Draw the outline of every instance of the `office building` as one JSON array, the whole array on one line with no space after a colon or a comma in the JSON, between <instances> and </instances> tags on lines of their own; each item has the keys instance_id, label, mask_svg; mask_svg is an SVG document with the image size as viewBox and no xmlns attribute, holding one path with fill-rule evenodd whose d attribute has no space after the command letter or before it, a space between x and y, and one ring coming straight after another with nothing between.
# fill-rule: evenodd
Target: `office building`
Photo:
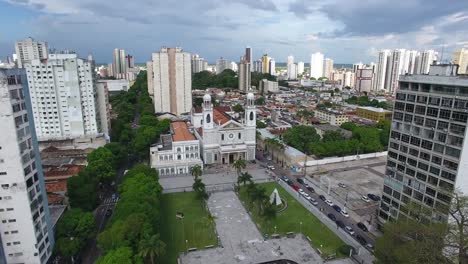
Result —
<instances>
[{"instance_id":1,"label":"office building","mask_svg":"<svg viewBox=\"0 0 468 264\"><path fill-rule=\"evenodd\" d=\"M259 83L259 90L261 94L274 93L278 93L279 91L279 89L278 82L274 81L270 81L266 79L262 79Z\"/></svg>"},{"instance_id":2,"label":"office building","mask_svg":"<svg viewBox=\"0 0 468 264\"><path fill-rule=\"evenodd\" d=\"M191 58L190 53L185 52L180 48L169 48L163 47L160 51L152 54L152 61L147 63L148 77L148 91L153 100L155 112L160 113L168 112L178 115L190 112L192 104Z\"/></svg>"},{"instance_id":3,"label":"office building","mask_svg":"<svg viewBox=\"0 0 468 264\"><path fill-rule=\"evenodd\" d=\"M2 220L0 224L1 240L0 263L19 263L44 264L48 262L54 246L54 239L40 157L32 115L31 103L28 96L28 87L24 69L0 69L0 121L2 125L0 141L0 193L2 209Z\"/></svg>"},{"instance_id":4,"label":"office building","mask_svg":"<svg viewBox=\"0 0 468 264\"><path fill-rule=\"evenodd\" d=\"M251 70L250 72L251 67L249 62L244 58L241 58L240 65L239 63L238 80L238 87L240 91L242 91L246 92L250 90L251 86Z\"/></svg>"},{"instance_id":5,"label":"office building","mask_svg":"<svg viewBox=\"0 0 468 264\"><path fill-rule=\"evenodd\" d=\"M320 120L328 123L335 126L340 126L344 123L348 122L349 120L348 116L343 112L335 110L327 109L318 109L314 111L315 115L315 118L317 118Z\"/></svg>"},{"instance_id":6,"label":"office building","mask_svg":"<svg viewBox=\"0 0 468 264\"><path fill-rule=\"evenodd\" d=\"M127 58L126 60L125 50L116 48L115 50L114 48L113 61L113 76L118 79L125 79L127 74Z\"/></svg>"},{"instance_id":7,"label":"office building","mask_svg":"<svg viewBox=\"0 0 468 264\"><path fill-rule=\"evenodd\" d=\"M203 168L203 163L200 156L200 142L189 129L187 125L184 121L171 122L170 129L170 133L161 135L159 141L150 147L150 161L151 167L157 170L160 175L176 175L185 174L187 175L191 173L191 169L197 165Z\"/></svg>"},{"instance_id":8,"label":"office building","mask_svg":"<svg viewBox=\"0 0 468 264\"><path fill-rule=\"evenodd\" d=\"M48 46L47 42L39 42L30 37L29 37L24 40L16 42L15 45L15 50L17 58L17 64L19 68L23 68L25 64L29 63L33 60L47 59L48 55Z\"/></svg>"},{"instance_id":9,"label":"office building","mask_svg":"<svg viewBox=\"0 0 468 264\"><path fill-rule=\"evenodd\" d=\"M468 193L468 143L467 127L468 123L468 79L457 75L458 65L435 65L430 67L429 75L401 75L399 81L399 88L396 94L388 152L382 199L379 212L379 223L400 218L412 217L406 205L413 204L421 207L432 214L426 217L422 216L418 220L424 223L435 221L444 222L449 219L444 209L450 207L452 191L458 190L465 194Z\"/></svg>"},{"instance_id":10,"label":"office building","mask_svg":"<svg viewBox=\"0 0 468 264\"><path fill-rule=\"evenodd\" d=\"M333 71L334 65L334 61L332 59L328 58L326 58L323 62L323 68L324 74L323 72L323 77L325 77L329 79L331 79Z\"/></svg>"},{"instance_id":11,"label":"office building","mask_svg":"<svg viewBox=\"0 0 468 264\"><path fill-rule=\"evenodd\" d=\"M310 72L310 77L317 79L321 77L323 77L323 72L324 74L323 67L324 56L322 53L318 52L311 55Z\"/></svg>"},{"instance_id":12,"label":"office building","mask_svg":"<svg viewBox=\"0 0 468 264\"><path fill-rule=\"evenodd\" d=\"M298 75L298 68L296 64L292 63L287 65L287 70L288 80L296 80Z\"/></svg>"},{"instance_id":13,"label":"office building","mask_svg":"<svg viewBox=\"0 0 468 264\"><path fill-rule=\"evenodd\" d=\"M354 86L355 90L359 92L359 93L370 92L372 88L373 84L373 71L372 69L364 68L365 69L360 69L356 70L355 77L355 84Z\"/></svg>"},{"instance_id":14,"label":"office building","mask_svg":"<svg viewBox=\"0 0 468 264\"><path fill-rule=\"evenodd\" d=\"M459 65L458 74L467 74L468 72L468 49L462 48L454 52L453 57L453 63Z\"/></svg>"},{"instance_id":15,"label":"office building","mask_svg":"<svg viewBox=\"0 0 468 264\"><path fill-rule=\"evenodd\" d=\"M207 70L208 65L207 61L203 58L201 58L198 54L194 54L192 57L191 63L192 67L192 73L196 73Z\"/></svg>"},{"instance_id":16,"label":"office building","mask_svg":"<svg viewBox=\"0 0 468 264\"><path fill-rule=\"evenodd\" d=\"M297 68L298 75L302 75L304 72L304 62L300 61L299 63L298 61Z\"/></svg>"},{"instance_id":17,"label":"office building","mask_svg":"<svg viewBox=\"0 0 468 264\"><path fill-rule=\"evenodd\" d=\"M216 74L220 74L221 73L225 70L230 68L230 64L227 60L222 57L220 57L216 62Z\"/></svg>"},{"instance_id":18,"label":"office building","mask_svg":"<svg viewBox=\"0 0 468 264\"><path fill-rule=\"evenodd\" d=\"M385 90L386 88L385 83L386 85L386 78L387 74L390 64L389 65L391 52L390 50L383 50L379 52L379 53L376 71L374 86L374 90L376 91Z\"/></svg>"},{"instance_id":19,"label":"office building","mask_svg":"<svg viewBox=\"0 0 468 264\"><path fill-rule=\"evenodd\" d=\"M69 139L87 137L95 137L99 132L99 115L97 111L96 89L94 63L90 61L78 58L76 54L49 54L48 60L33 60L30 64L26 64L26 72L29 84L29 89L36 132L39 141Z\"/></svg>"}]
</instances>

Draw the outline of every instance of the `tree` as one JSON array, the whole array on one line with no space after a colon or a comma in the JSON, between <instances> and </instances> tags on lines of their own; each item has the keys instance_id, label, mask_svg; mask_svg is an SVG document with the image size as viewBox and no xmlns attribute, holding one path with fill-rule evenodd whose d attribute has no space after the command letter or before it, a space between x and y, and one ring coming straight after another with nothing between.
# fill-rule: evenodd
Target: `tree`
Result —
<instances>
[{"instance_id":1,"label":"tree","mask_svg":"<svg viewBox=\"0 0 468 264\"><path fill-rule=\"evenodd\" d=\"M143 263L142 259L138 256L134 256L132 249L129 247L123 247L113 250L109 251L106 255L100 257L96 262L96 264L113 264L117 263L134 264L143 264Z\"/></svg>"},{"instance_id":2,"label":"tree","mask_svg":"<svg viewBox=\"0 0 468 264\"><path fill-rule=\"evenodd\" d=\"M203 172L201 167L200 165L196 165L191 168L191 175L195 178L193 179L198 179L198 177L201 177Z\"/></svg>"},{"instance_id":3,"label":"tree","mask_svg":"<svg viewBox=\"0 0 468 264\"><path fill-rule=\"evenodd\" d=\"M339 141L344 139L344 138L340 131L326 131L323 136L322 140L323 142L332 141Z\"/></svg>"},{"instance_id":4,"label":"tree","mask_svg":"<svg viewBox=\"0 0 468 264\"><path fill-rule=\"evenodd\" d=\"M259 120L257 120L256 123L256 128L260 129L262 128L266 128L267 126L268 125L263 122Z\"/></svg>"},{"instance_id":5,"label":"tree","mask_svg":"<svg viewBox=\"0 0 468 264\"><path fill-rule=\"evenodd\" d=\"M80 208L84 211L92 211L96 207L98 203L97 188L97 180L89 175L86 170L81 172L76 176L71 177L67 179L67 192L71 208Z\"/></svg>"},{"instance_id":6,"label":"tree","mask_svg":"<svg viewBox=\"0 0 468 264\"><path fill-rule=\"evenodd\" d=\"M464 264L468 263L468 196L463 195L460 191L455 191L452 195L452 202L450 207L448 213L451 218L447 225L446 248L446 253L453 259L458 263L462 263Z\"/></svg>"},{"instance_id":7,"label":"tree","mask_svg":"<svg viewBox=\"0 0 468 264\"><path fill-rule=\"evenodd\" d=\"M240 184L242 182L245 187L246 182L248 182L252 181L252 175L247 172L245 172L241 173L238 177L238 184Z\"/></svg>"},{"instance_id":8,"label":"tree","mask_svg":"<svg viewBox=\"0 0 468 264\"><path fill-rule=\"evenodd\" d=\"M262 96L261 96L255 100L255 105L264 105L265 103L265 98Z\"/></svg>"},{"instance_id":9,"label":"tree","mask_svg":"<svg viewBox=\"0 0 468 264\"><path fill-rule=\"evenodd\" d=\"M206 192L205 184L203 183L201 179L197 178L196 177L192 186L193 189L197 195L198 198L203 200L208 198L208 194Z\"/></svg>"},{"instance_id":10,"label":"tree","mask_svg":"<svg viewBox=\"0 0 468 264\"><path fill-rule=\"evenodd\" d=\"M237 104L233 107L233 111L237 113L243 113L244 111L244 109L242 105L238 104Z\"/></svg>"},{"instance_id":11,"label":"tree","mask_svg":"<svg viewBox=\"0 0 468 264\"><path fill-rule=\"evenodd\" d=\"M144 237L139 243L139 251L138 255L144 259L150 258L150 264L154 264L156 258L161 256L165 254L165 251L166 245L160 238L160 234L155 234L157 235L148 236Z\"/></svg>"},{"instance_id":12,"label":"tree","mask_svg":"<svg viewBox=\"0 0 468 264\"><path fill-rule=\"evenodd\" d=\"M107 163L103 160L97 160L88 164L87 170L89 174L96 178L99 182L110 182L115 178L116 174L115 170L110 163Z\"/></svg>"},{"instance_id":13,"label":"tree","mask_svg":"<svg viewBox=\"0 0 468 264\"><path fill-rule=\"evenodd\" d=\"M193 97L193 107L201 107L203 103L203 98L199 97L195 97L194 99Z\"/></svg>"},{"instance_id":14,"label":"tree","mask_svg":"<svg viewBox=\"0 0 468 264\"><path fill-rule=\"evenodd\" d=\"M241 159L239 159L235 161L234 162L231 166L235 168L238 175L238 177L241 173L242 169L245 169L246 168L246 164L245 160Z\"/></svg>"},{"instance_id":15,"label":"tree","mask_svg":"<svg viewBox=\"0 0 468 264\"><path fill-rule=\"evenodd\" d=\"M301 125L300 126L296 126L286 131L287 132L283 135L283 139L285 143L305 153L309 151L309 144L320 141L320 137L317 133L314 127Z\"/></svg>"}]
</instances>

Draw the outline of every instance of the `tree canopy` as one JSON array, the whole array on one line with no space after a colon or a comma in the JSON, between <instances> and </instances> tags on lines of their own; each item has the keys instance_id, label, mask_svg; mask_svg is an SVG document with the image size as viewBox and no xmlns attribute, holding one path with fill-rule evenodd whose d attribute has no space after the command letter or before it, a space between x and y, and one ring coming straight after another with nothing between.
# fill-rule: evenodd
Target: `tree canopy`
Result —
<instances>
[{"instance_id":1,"label":"tree canopy","mask_svg":"<svg viewBox=\"0 0 468 264\"><path fill-rule=\"evenodd\" d=\"M309 153L310 144L318 142L320 140L320 136L317 133L315 127L309 126L299 125L301 126L296 126L290 129L283 135L283 139L285 143L305 153Z\"/></svg>"}]
</instances>

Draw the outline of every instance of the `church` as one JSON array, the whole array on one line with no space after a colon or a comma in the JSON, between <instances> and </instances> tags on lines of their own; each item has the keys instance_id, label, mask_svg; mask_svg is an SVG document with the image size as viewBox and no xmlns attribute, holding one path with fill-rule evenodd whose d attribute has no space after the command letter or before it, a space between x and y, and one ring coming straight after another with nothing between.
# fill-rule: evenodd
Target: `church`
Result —
<instances>
[{"instance_id":1,"label":"church","mask_svg":"<svg viewBox=\"0 0 468 264\"><path fill-rule=\"evenodd\" d=\"M191 115L191 122L194 127L194 133L196 137L200 142L201 156L205 164L232 164L235 160L242 159L249 161L255 160L256 142L256 108L254 102L255 98L252 93L248 93L246 97L245 109L243 118L235 118L233 113L225 107L213 107L210 94L206 94L203 98L203 104L201 108L193 108Z\"/></svg>"}]
</instances>

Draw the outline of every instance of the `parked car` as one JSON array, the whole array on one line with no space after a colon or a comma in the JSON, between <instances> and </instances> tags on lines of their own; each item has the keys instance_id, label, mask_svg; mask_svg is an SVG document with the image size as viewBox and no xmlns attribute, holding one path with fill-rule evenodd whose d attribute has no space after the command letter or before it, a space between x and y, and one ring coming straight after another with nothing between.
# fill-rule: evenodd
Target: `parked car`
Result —
<instances>
[{"instance_id":1,"label":"parked car","mask_svg":"<svg viewBox=\"0 0 468 264\"><path fill-rule=\"evenodd\" d=\"M368 244L367 243L366 239L359 235L358 236L357 234L356 239L360 244L364 246L364 245Z\"/></svg>"},{"instance_id":2,"label":"parked car","mask_svg":"<svg viewBox=\"0 0 468 264\"><path fill-rule=\"evenodd\" d=\"M274 166L270 165L269 165L266 167L270 170L275 170Z\"/></svg>"},{"instance_id":3,"label":"parked car","mask_svg":"<svg viewBox=\"0 0 468 264\"><path fill-rule=\"evenodd\" d=\"M295 191L299 191L299 187L298 186L293 184L292 187Z\"/></svg>"},{"instance_id":4,"label":"parked car","mask_svg":"<svg viewBox=\"0 0 468 264\"><path fill-rule=\"evenodd\" d=\"M380 201L381 198L379 196L372 194L367 194L367 197L374 201Z\"/></svg>"},{"instance_id":5,"label":"parked car","mask_svg":"<svg viewBox=\"0 0 468 264\"><path fill-rule=\"evenodd\" d=\"M314 188L313 188L309 186L307 187L306 188L306 189L313 193L315 192Z\"/></svg>"},{"instance_id":6,"label":"parked car","mask_svg":"<svg viewBox=\"0 0 468 264\"><path fill-rule=\"evenodd\" d=\"M297 181L298 183L303 184L304 184L304 180L302 178L298 178Z\"/></svg>"},{"instance_id":7,"label":"parked car","mask_svg":"<svg viewBox=\"0 0 468 264\"><path fill-rule=\"evenodd\" d=\"M350 215L346 212L348 211L343 210L342 209L340 213L345 217L348 218L349 216Z\"/></svg>"},{"instance_id":8,"label":"parked car","mask_svg":"<svg viewBox=\"0 0 468 264\"><path fill-rule=\"evenodd\" d=\"M309 199L309 201L312 205L317 206L318 204L318 203L314 198L310 198L312 199Z\"/></svg>"},{"instance_id":9,"label":"parked car","mask_svg":"<svg viewBox=\"0 0 468 264\"><path fill-rule=\"evenodd\" d=\"M355 233L354 230L349 226L347 226L344 228L346 232L350 234L352 237Z\"/></svg>"},{"instance_id":10,"label":"parked car","mask_svg":"<svg viewBox=\"0 0 468 264\"><path fill-rule=\"evenodd\" d=\"M309 188L311 186L309 184L305 183L303 184L305 188Z\"/></svg>"},{"instance_id":11,"label":"parked car","mask_svg":"<svg viewBox=\"0 0 468 264\"><path fill-rule=\"evenodd\" d=\"M323 195L319 195L319 198L323 201L327 200L325 196Z\"/></svg>"},{"instance_id":12,"label":"parked car","mask_svg":"<svg viewBox=\"0 0 468 264\"><path fill-rule=\"evenodd\" d=\"M333 214L329 213L327 216L333 221L336 221L336 216Z\"/></svg>"},{"instance_id":13,"label":"parked car","mask_svg":"<svg viewBox=\"0 0 468 264\"><path fill-rule=\"evenodd\" d=\"M365 201L366 202L370 202L370 199L365 195L364 194L361 198L361 200Z\"/></svg>"},{"instance_id":14,"label":"parked car","mask_svg":"<svg viewBox=\"0 0 468 264\"><path fill-rule=\"evenodd\" d=\"M330 206L332 207L334 205L332 201L327 199L326 201L325 199L325 203Z\"/></svg>"},{"instance_id":15,"label":"parked car","mask_svg":"<svg viewBox=\"0 0 468 264\"><path fill-rule=\"evenodd\" d=\"M292 181L288 179L286 182L289 186L293 186L294 185Z\"/></svg>"},{"instance_id":16,"label":"parked car","mask_svg":"<svg viewBox=\"0 0 468 264\"><path fill-rule=\"evenodd\" d=\"M305 198L309 200L311 198L307 193L303 192L300 194Z\"/></svg>"},{"instance_id":17,"label":"parked car","mask_svg":"<svg viewBox=\"0 0 468 264\"><path fill-rule=\"evenodd\" d=\"M286 176L282 176L279 178L285 182L289 181L289 180Z\"/></svg>"},{"instance_id":18,"label":"parked car","mask_svg":"<svg viewBox=\"0 0 468 264\"><path fill-rule=\"evenodd\" d=\"M374 246L371 244L369 243L364 246L372 252L373 250L374 252Z\"/></svg>"},{"instance_id":19,"label":"parked car","mask_svg":"<svg viewBox=\"0 0 468 264\"><path fill-rule=\"evenodd\" d=\"M338 186L342 188L347 188L347 185L343 183L338 183Z\"/></svg>"},{"instance_id":20,"label":"parked car","mask_svg":"<svg viewBox=\"0 0 468 264\"><path fill-rule=\"evenodd\" d=\"M339 213L341 212L341 208L337 205L336 204L332 206L335 210L336 211Z\"/></svg>"},{"instance_id":21,"label":"parked car","mask_svg":"<svg viewBox=\"0 0 468 264\"><path fill-rule=\"evenodd\" d=\"M341 228L345 228L345 225L342 221L338 220L336 222L337 226Z\"/></svg>"},{"instance_id":22,"label":"parked car","mask_svg":"<svg viewBox=\"0 0 468 264\"><path fill-rule=\"evenodd\" d=\"M358 222L357 225L359 228L365 232L368 232L368 228L361 222Z\"/></svg>"}]
</instances>

